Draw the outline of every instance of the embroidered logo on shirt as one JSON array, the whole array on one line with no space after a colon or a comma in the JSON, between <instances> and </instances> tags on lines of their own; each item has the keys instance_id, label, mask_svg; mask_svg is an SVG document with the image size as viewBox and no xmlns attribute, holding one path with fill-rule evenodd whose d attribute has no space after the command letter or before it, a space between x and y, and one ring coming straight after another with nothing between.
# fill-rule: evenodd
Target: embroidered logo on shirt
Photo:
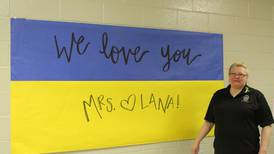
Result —
<instances>
[{"instance_id":1,"label":"embroidered logo on shirt","mask_svg":"<svg viewBox=\"0 0 274 154\"><path fill-rule=\"evenodd\" d=\"M247 87L245 87L245 92L243 93L245 93L249 92L249 88Z\"/></svg>"},{"instance_id":2,"label":"embroidered logo on shirt","mask_svg":"<svg viewBox=\"0 0 274 154\"><path fill-rule=\"evenodd\" d=\"M249 95L244 95L241 102L248 103L249 103Z\"/></svg>"}]
</instances>

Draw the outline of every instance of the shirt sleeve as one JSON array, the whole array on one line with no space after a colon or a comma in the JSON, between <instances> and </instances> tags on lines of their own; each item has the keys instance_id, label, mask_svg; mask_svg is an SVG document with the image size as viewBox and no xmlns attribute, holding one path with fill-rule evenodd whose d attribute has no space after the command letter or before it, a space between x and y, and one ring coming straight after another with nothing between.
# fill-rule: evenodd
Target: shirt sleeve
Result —
<instances>
[{"instance_id":1,"label":"shirt sleeve","mask_svg":"<svg viewBox=\"0 0 274 154\"><path fill-rule=\"evenodd\" d=\"M214 94L211 99L209 105L205 116L204 119L205 120L209 122L215 123L215 119L214 108L215 104L214 101L215 103L215 98L216 98L215 94Z\"/></svg>"},{"instance_id":2,"label":"shirt sleeve","mask_svg":"<svg viewBox=\"0 0 274 154\"><path fill-rule=\"evenodd\" d=\"M257 99L259 106L259 107L256 113L256 118L258 125L262 126L260 127L266 127L264 126L271 125L273 123L274 123L273 117L269 106L264 96L261 92L258 92Z\"/></svg>"}]
</instances>

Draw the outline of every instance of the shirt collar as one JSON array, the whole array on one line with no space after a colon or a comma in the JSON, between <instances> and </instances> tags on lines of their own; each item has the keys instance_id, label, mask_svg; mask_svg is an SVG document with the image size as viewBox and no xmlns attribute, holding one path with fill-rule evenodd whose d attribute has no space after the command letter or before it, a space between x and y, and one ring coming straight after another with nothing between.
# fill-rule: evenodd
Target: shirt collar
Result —
<instances>
[{"instance_id":1,"label":"shirt collar","mask_svg":"<svg viewBox=\"0 0 274 154\"><path fill-rule=\"evenodd\" d=\"M246 94L250 92L250 87L246 84L238 95ZM226 88L227 93L230 94L230 90L231 86L230 83Z\"/></svg>"}]
</instances>

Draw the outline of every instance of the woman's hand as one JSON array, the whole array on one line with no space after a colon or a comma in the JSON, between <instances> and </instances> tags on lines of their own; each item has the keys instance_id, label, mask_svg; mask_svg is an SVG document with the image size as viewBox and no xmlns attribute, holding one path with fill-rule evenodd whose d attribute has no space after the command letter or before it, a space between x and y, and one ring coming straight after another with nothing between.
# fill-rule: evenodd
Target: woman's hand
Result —
<instances>
[{"instance_id":1,"label":"woman's hand","mask_svg":"<svg viewBox=\"0 0 274 154\"><path fill-rule=\"evenodd\" d=\"M199 152L199 144L195 142L192 146L192 154L198 154Z\"/></svg>"}]
</instances>

